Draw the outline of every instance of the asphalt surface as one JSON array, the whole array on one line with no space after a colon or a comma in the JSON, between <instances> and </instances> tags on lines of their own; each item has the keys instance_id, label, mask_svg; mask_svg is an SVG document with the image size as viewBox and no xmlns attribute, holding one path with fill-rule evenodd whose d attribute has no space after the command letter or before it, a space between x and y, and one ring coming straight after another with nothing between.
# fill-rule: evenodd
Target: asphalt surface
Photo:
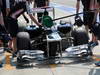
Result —
<instances>
[{"instance_id":1,"label":"asphalt surface","mask_svg":"<svg viewBox=\"0 0 100 75\"><path fill-rule=\"evenodd\" d=\"M73 7L75 7L76 0L62 0L64 1L58 0L52 0L52 2L61 4L66 6L67 5Z\"/></svg>"}]
</instances>

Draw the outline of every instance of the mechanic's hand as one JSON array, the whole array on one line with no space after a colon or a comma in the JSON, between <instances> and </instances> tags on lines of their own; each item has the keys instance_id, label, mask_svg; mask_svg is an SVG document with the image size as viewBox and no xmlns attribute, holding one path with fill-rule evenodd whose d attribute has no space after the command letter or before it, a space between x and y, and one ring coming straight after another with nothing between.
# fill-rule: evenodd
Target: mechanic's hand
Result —
<instances>
[{"instance_id":1,"label":"mechanic's hand","mask_svg":"<svg viewBox=\"0 0 100 75\"><path fill-rule=\"evenodd\" d=\"M10 11L10 8L6 8L6 15L7 17Z\"/></svg>"},{"instance_id":2,"label":"mechanic's hand","mask_svg":"<svg viewBox=\"0 0 100 75\"><path fill-rule=\"evenodd\" d=\"M29 23L29 19L27 18L25 18L26 22Z\"/></svg>"}]
</instances>

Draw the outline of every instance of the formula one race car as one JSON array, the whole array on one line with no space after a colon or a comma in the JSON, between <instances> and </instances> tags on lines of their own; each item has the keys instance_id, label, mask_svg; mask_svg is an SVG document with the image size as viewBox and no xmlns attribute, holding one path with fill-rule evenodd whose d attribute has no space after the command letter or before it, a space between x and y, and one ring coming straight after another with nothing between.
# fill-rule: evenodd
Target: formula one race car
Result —
<instances>
[{"instance_id":1,"label":"formula one race car","mask_svg":"<svg viewBox=\"0 0 100 75\"><path fill-rule=\"evenodd\" d=\"M51 58L55 59L57 55L58 56L60 55L62 58L62 46L65 45L67 45L67 43L65 44L63 44L62 39L64 38L59 34L65 34L65 35L70 32L71 32L71 37L74 37L71 39L73 42L73 47L66 48L65 51L66 52L70 55L75 55L83 57L85 56L92 55L92 48L89 44L88 46L88 37L85 30L83 29L85 29L81 20L80 19L80 18L75 21L78 22L74 24L76 24L75 29L74 27L70 22L68 23L60 23L60 25L55 26L53 23L53 21L51 17L50 17L46 11L46 8L45 10L45 14L44 14L42 22L43 26L44 27L39 27L35 25L30 25L26 27L25 28L23 32L19 32L17 36L17 46L18 52L17 61L20 65L21 62L25 62L26 60L26 62L31 60L31 57L30 56L35 56L32 54L39 55L44 55L42 56L47 58ZM66 35L65 37L67 37ZM27 54L28 56L26 56Z\"/></svg>"},{"instance_id":2,"label":"formula one race car","mask_svg":"<svg viewBox=\"0 0 100 75\"><path fill-rule=\"evenodd\" d=\"M61 41L62 39L58 32L63 30L62 29L65 31L64 32L66 31L66 33L70 31L72 29L68 26L69 27L65 26L62 27L60 25L59 28L60 30L59 31L57 30L53 31L55 30L53 28L49 28L45 27L39 28L40 27L29 25L31 26L28 26L26 27L24 32L19 32L17 36L17 49L19 50L18 55L19 53L18 57L18 61L20 60L19 58L22 58L22 55L19 54L23 54L24 51L21 50L29 50L29 52L31 51L32 53L32 49L34 51L38 50L36 51L40 52L38 51L43 51L42 54L44 54L45 57L54 58L57 54L57 53L61 52L62 48L61 48L62 46ZM69 30L67 30L65 29L69 28ZM26 51L26 53L24 55L28 53Z\"/></svg>"}]
</instances>

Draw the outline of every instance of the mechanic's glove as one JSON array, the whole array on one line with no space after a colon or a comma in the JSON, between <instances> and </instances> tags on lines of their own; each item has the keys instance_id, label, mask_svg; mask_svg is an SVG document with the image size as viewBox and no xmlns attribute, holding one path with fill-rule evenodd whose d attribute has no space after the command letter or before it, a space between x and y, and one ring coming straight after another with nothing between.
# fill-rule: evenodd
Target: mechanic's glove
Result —
<instances>
[{"instance_id":1,"label":"mechanic's glove","mask_svg":"<svg viewBox=\"0 0 100 75\"><path fill-rule=\"evenodd\" d=\"M79 16L78 13L75 17L75 21Z\"/></svg>"},{"instance_id":2,"label":"mechanic's glove","mask_svg":"<svg viewBox=\"0 0 100 75\"><path fill-rule=\"evenodd\" d=\"M39 28L42 29L44 27L41 25L39 25Z\"/></svg>"}]
</instances>

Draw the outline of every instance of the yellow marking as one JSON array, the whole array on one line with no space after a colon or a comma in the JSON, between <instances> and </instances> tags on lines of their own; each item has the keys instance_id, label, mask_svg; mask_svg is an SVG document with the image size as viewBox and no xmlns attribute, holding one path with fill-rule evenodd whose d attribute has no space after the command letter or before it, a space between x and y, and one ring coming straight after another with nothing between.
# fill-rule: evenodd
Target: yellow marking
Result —
<instances>
[{"instance_id":1,"label":"yellow marking","mask_svg":"<svg viewBox=\"0 0 100 75\"><path fill-rule=\"evenodd\" d=\"M52 68L56 68L57 65L55 64L51 64L50 67Z\"/></svg>"},{"instance_id":2,"label":"yellow marking","mask_svg":"<svg viewBox=\"0 0 100 75\"><path fill-rule=\"evenodd\" d=\"M4 69L9 70L14 70L16 68L10 65L12 64L5 64L4 67Z\"/></svg>"},{"instance_id":3,"label":"yellow marking","mask_svg":"<svg viewBox=\"0 0 100 75\"><path fill-rule=\"evenodd\" d=\"M6 52L5 55L6 56L5 61L4 69L8 70L12 70L16 68L11 65L11 60L10 56L13 54Z\"/></svg>"},{"instance_id":4,"label":"yellow marking","mask_svg":"<svg viewBox=\"0 0 100 75\"><path fill-rule=\"evenodd\" d=\"M97 57L95 54L92 58L96 61L100 61L100 57Z\"/></svg>"},{"instance_id":5,"label":"yellow marking","mask_svg":"<svg viewBox=\"0 0 100 75\"><path fill-rule=\"evenodd\" d=\"M54 72L56 67L56 64L53 64L49 65L52 72Z\"/></svg>"}]
</instances>

